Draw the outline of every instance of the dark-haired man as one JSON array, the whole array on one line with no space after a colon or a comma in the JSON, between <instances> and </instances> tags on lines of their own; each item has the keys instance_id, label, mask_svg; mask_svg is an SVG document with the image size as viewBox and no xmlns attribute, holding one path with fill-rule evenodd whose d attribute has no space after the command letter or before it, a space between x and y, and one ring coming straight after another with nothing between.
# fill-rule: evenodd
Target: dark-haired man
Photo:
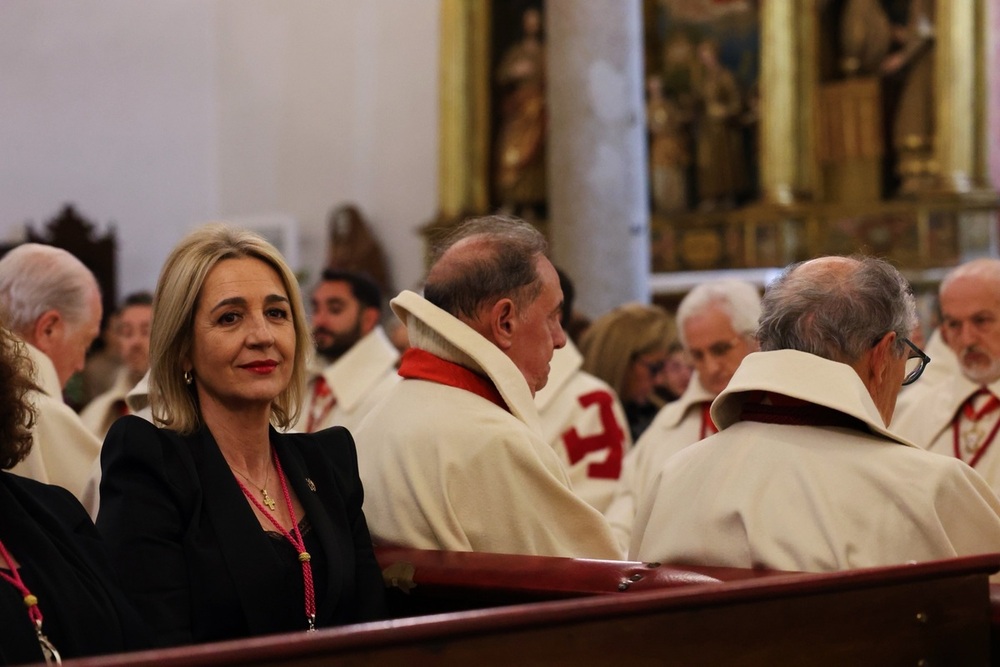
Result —
<instances>
[{"instance_id":1,"label":"dark-haired man","mask_svg":"<svg viewBox=\"0 0 1000 667\"><path fill-rule=\"evenodd\" d=\"M312 432L337 425L346 427L353 432L365 417L399 379L395 370L399 355L380 325L382 298L380 289L371 279L360 273L327 269L312 292L312 332L317 354L311 367L303 409L294 430Z\"/></svg>"},{"instance_id":2,"label":"dark-haired man","mask_svg":"<svg viewBox=\"0 0 1000 667\"><path fill-rule=\"evenodd\" d=\"M126 297L115 315L114 338L118 356L123 364L110 388L90 401L80 413L81 420L99 439L103 440L112 423L120 417L131 412L126 400L127 395L139 382L149 369L149 345L152 314L152 295L147 292L137 292Z\"/></svg>"}]
</instances>

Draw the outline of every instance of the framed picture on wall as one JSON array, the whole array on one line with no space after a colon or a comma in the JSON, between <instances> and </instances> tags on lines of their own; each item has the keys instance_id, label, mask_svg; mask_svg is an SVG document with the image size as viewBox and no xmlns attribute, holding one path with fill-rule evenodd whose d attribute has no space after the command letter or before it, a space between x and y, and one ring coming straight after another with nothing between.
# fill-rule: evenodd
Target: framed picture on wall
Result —
<instances>
[{"instance_id":1,"label":"framed picture on wall","mask_svg":"<svg viewBox=\"0 0 1000 667\"><path fill-rule=\"evenodd\" d=\"M258 233L279 250L292 270L298 272L300 268L299 235L297 220L286 214L275 213L254 215L226 217L223 222Z\"/></svg>"}]
</instances>

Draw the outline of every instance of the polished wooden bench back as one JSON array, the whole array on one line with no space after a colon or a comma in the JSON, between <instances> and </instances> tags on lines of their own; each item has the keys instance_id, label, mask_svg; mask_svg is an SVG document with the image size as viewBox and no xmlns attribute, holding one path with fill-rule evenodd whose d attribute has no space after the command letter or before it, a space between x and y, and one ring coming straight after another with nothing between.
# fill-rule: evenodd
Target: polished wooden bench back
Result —
<instances>
[{"instance_id":1,"label":"polished wooden bench back","mask_svg":"<svg viewBox=\"0 0 1000 667\"><path fill-rule=\"evenodd\" d=\"M988 664L990 621L988 575L1000 568L1000 554L926 563L823 574L792 573L704 582L645 591L633 590L575 598L380 622L326 630L66 662L75 667L186 667L228 665L262 666L377 665L435 666L582 665L744 664L749 665L801 664L818 665L979 665ZM613 580L601 580L595 585L602 590ZM414 581L423 581L420 568L416 566Z\"/></svg>"},{"instance_id":2,"label":"polished wooden bench back","mask_svg":"<svg viewBox=\"0 0 1000 667\"><path fill-rule=\"evenodd\" d=\"M376 552L387 585L392 612L395 617L606 594L617 595L684 586L767 577L782 573L763 570L715 567L673 567L652 563L467 552L423 550L399 547L377 547Z\"/></svg>"}]
</instances>

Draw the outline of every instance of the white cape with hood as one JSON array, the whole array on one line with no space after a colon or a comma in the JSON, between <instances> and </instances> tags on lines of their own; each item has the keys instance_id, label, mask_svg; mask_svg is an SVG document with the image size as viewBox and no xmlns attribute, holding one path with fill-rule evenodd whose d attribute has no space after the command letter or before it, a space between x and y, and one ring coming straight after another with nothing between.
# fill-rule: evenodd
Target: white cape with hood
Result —
<instances>
[{"instance_id":1,"label":"white cape with hood","mask_svg":"<svg viewBox=\"0 0 1000 667\"><path fill-rule=\"evenodd\" d=\"M728 386L713 403L712 416L722 431L668 459L652 492L641 501L633 531L630 558L680 564L697 564L815 572L897 564L1000 551L1000 501L980 475L959 461L923 451L887 430L864 384L850 366L795 350L756 352L745 358ZM760 391L772 392L836 410L864 422L865 431L847 427L784 425L739 420L743 404Z\"/></svg>"},{"instance_id":2,"label":"white cape with hood","mask_svg":"<svg viewBox=\"0 0 1000 667\"><path fill-rule=\"evenodd\" d=\"M603 516L574 493L565 469L550 445L544 441L533 397L521 372L501 350L461 321L412 292L404 291L391 302L394 310L407 327L412 346L490 378L510 411L471 391L426 380L405 379L392 388L384 400L366 417L356 434L359 468L365 491L364 509L374 541L418 548L613 559L622 555Z\"/></svg>"}]
</instances>

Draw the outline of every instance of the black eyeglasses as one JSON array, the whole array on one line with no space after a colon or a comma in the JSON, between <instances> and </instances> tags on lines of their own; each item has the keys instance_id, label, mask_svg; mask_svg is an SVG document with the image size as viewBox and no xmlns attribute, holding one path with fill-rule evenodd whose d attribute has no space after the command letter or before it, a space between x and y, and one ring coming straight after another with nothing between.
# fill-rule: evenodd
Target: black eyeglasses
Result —
<instances>
[{"instance_id":1,"label":"black eyeglasses","mask_svg":"<svg viewBox=\"0 0 1000 667\"><path fill-rule=\"evenodd\" d=\"M902 382L903 386L909 385L917 380L923 372L927 364L931 361L930 357L921 350L913 343L908 339L902 336L901 340L912 349L906 360L905 369L906 373Z\"/></svg>"}]
</instances>

